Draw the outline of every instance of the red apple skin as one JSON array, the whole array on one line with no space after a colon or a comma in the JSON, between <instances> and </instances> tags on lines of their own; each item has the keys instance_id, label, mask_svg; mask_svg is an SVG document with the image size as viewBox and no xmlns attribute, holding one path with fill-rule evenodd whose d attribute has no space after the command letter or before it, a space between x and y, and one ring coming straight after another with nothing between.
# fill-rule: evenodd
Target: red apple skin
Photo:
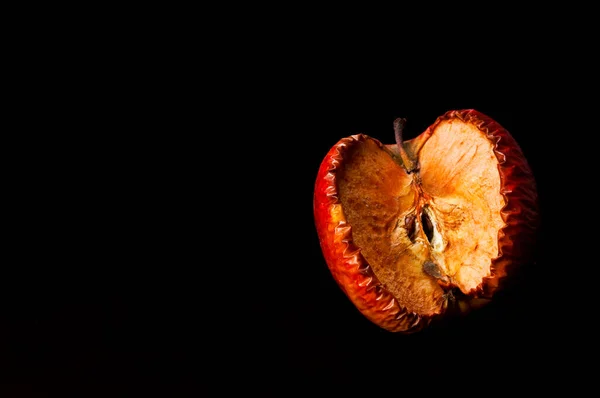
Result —
<instances>
[{"instance_id":1,"label":"red apple skin","mask_svg":"<svg viewBox=\"0 0 600 398\"><path fill-rule=\"evenodd\" d=\"M442 317L444 312L433 318L420 316L401 307L391 293L384 288L352 239L352 227L347 224L338 195L336 176L348 148L367 137L361 133L340 139L328 152L319 167L314 190L314 219L323 255L335 281L360 312L369 320L382 328L392 332L413 333L429 325L434 318ZM507 200L501 214L506 225L498 233L498 256L492 260L492 275L484 280L477 290L469 293L474 298L491 299L495 293L508 285L513 274L522 266L533 261L539 220L538 196L535 180L529 165L520 147L508 131L489 117L473 109L448 111L437 119L428 129L414 140L427 139L435 130L438 124L449 119L458 119L478 127L494 145L494 151L498 161L498 169L501 181L501 193Z\"/></svg>"}]
</instances>

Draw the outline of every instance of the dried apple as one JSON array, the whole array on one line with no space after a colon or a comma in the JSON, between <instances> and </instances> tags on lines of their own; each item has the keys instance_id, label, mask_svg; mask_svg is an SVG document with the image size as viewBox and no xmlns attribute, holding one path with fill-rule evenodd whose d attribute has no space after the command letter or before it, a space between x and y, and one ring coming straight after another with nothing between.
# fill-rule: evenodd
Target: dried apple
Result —
<instances>
[{"instance_id":1,"label":"dried apple","mask_svg":"<svg viewBox=\"0 0 600 398\"><path fill-rule=\"evenodd\" d=\"M448 111L417 137L403 142L402 135L405 119L394 120L395 144L385 144L365 134L356 134L340 139L328 152L319 167L314 188L314 221L324 259L335 281L360 312L373 323L391 332L415 333L435 321L459 314L466 314L489 303L497 293L510 286L520 269L532 261L539 222L538 196L534 176L521 148L511 134L496 121L474 109Z\"/></svg>"}]
</instances>

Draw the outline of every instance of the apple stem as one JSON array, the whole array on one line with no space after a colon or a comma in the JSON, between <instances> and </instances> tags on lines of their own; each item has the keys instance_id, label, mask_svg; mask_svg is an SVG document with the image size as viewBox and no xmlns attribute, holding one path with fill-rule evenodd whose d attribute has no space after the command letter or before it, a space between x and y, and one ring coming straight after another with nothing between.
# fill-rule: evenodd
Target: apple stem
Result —
<instances>
[{"instance_id":1,"label":"apple stem","mask_svg":"<svg viewBox=\"0 0 600 398\"><path fill-rule=\"evenodd\" d=\"M404 127L406 123L406 118L397 118L394 122L394 127L395 137L401 159L408 174L415 170L416 167L414 162L410 158L404 147L403 142L402 135Z\"/></svg>"}]
</instances>

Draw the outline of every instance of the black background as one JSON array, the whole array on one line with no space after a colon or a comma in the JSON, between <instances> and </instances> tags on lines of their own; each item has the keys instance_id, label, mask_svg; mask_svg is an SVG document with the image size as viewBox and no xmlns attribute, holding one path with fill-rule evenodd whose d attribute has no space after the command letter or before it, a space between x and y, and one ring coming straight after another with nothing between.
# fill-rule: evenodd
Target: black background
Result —
<instances>
[{"instance_id":1,"label":"black background","mask_svg":"<svg viewBox=\"0 0 600 398\"><path fill-rule=\"evenodd\" d=\"M54 392L84 396L212 396L239 390L259 396L287 396L297 393L372 391L401 393L409 388L471 391L480 383L493 390L547 384L583 386L582 359L593 350L588 337L594 333L586 311L593 296L593 263L578 249L590 243L576 226L582 216L574 189L575 169L591 159L582 156L574 163L569 142L583 117L576 98L568 89L579 84L572 76L539 75L539 64L527 67L518 56L493 58L495 69L485 63L455 73L402 68L400 64L387 65L385 73L359 53L324 59L325 50L306 59L290 51L256 68L227 68L224 76L177 70L150 85L134 67L124 80L85 81L68 90L70 108L36 115L55 134L43 134L23 144L18 170L28 177L19 179L13 196L16 221L8 245L16 255L4 267L0 324L1 369L7 391L18 396L43 396ZM324 262L314 226L312 199L317 170L325 154L340 138L363 132L385 143L393 143L393 119L407 117L405 139L416 137L447 110L475 108L502 124L520 144L537 180L542 220L537 261L528 267L523 285L467 319L408 336L385 332L362 317L334 282ZM90 92L94 93L93 108L84 103ZM417 54L405 62L422 60Z\"/></svg>"}]
</instances>

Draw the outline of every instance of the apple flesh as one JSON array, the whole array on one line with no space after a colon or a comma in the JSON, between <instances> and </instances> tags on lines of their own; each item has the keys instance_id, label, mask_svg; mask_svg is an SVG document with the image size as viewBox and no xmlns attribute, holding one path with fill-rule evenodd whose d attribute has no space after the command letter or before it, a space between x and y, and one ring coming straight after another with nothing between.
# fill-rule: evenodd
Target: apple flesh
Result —
<instances>
[{"instance_id":1,"label":"apple flesh","mask_svg":"<svg viewBox=\"0 0 600 398\"><path fill-rule=\"evenodd\" d=\"M532 260L538 223L538 200L534 176L520 147L507 130L487 116L473 109L450 111L440 117L424 132L412 140L402 142L403 119L395 121L397 144L386 145L362 133L343 138L328 151L319 168L314 189L314 210L315 224L324 258L336 282L361 313L376 325L393 332L411 333L421 330L433 321L458 313L467 313L488 303L497 292L507 287L520 268Z\"/></svg>"}]
</instances>

